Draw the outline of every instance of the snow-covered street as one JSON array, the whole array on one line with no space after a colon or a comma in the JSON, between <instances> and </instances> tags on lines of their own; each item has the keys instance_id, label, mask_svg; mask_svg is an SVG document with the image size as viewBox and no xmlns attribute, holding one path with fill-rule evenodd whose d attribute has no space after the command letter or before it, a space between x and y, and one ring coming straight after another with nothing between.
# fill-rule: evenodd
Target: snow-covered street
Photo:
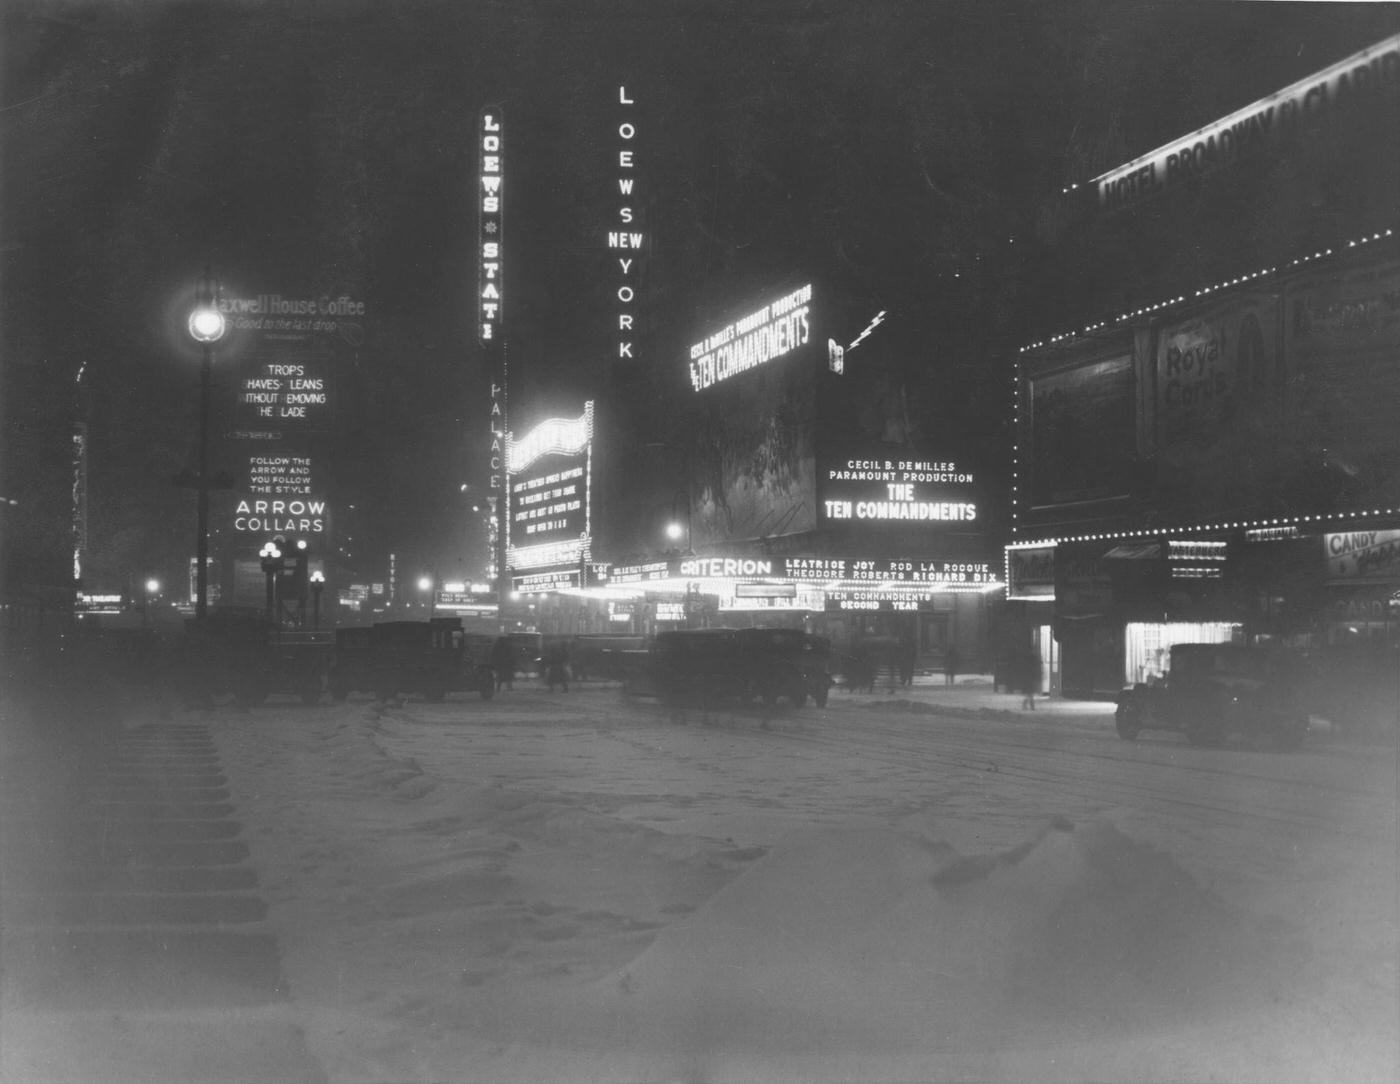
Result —
<instances>
[{"instance_id":1,"label":"snow-covered street","mask_svg":"<svg viewBox=\"0 0 1400 1084\"><path fill-rule=\"evenodd\" d=\"M828 708L680 719L608 685L555 694L525 683L490 702L455 695L443 703L370 701L172 712L171 723L195 719L213 733L279 947L293 1015L326 1079L336 1082L405 1081L1390 1080L1397 1070L1397 799L1395 750L1313 741L1297 755L1250 747L1198 749L1169 734L1120 742L1107 704L1032 713L988 710L936 690L833 696ZM63 1018L34 1016L10 1023L10 1040L62 1028Z\"/></svg>"}]
</instances>

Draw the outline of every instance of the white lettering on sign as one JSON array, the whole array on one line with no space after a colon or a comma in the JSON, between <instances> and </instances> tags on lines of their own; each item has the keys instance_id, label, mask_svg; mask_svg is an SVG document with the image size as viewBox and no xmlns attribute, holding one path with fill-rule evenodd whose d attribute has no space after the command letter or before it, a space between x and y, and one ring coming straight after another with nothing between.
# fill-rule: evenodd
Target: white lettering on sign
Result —
<instances>
[{"instance_id":1,"label":"white lettering on sign","mask_svg":"<svg viewBox=\"0 0 1400 1084\"><path fill-rule=\"evenodd\" d=\"M480 166L479 175L478 336L483 345L493 344L499 340L502 321L502 307L503 161L503 143L502 120L499 109L489 108L481 113L479 137Z\"/></svg>"},{"instance_id":2,"label":"white lettering on sign","mask_svg":"<svg viewBox=\"0 0 1400 1084\"><path fill-rule=\"evenodd\" d=\"M617 358L630 360L635 357L633 334L636 325L635 314L631 307L636 298L637 258L630 254L644 248L645 233L634 229L609 229L605 246L613 253L620 278L616 293L618 303L617 318ZM617 158L619 203L617 207L617 223L621 226L633 226L638 218L638 209L635 204L635 144L638 128L630 107L636 104L623 84L618 89L618 103L622 112L616 131L619 147Z\"/></svg>"},{"instance_id":3,"label":"white lettering on sign","mask_svg":"<svg viewBox=\"0 0 1400 1084\"><path fill-rule=\"evenodd\" d=\"M709 578L771 576L773 572L773 561L765 559L737 558L696 558L681 561L679 570L681 577Z\"/></svg>"},{"instance_id":4,"label":"white lettering on sign","mask_svg":"<svg viewBox=\"0 0 1400 1084\"><path fill-rule=\"evenodd\" d=\"M1324 539L1330 577L1348 579L1374 577L1392 577L1400 573L1400 530L1375 530L1325 534Z\"/></svg>"},{"instance_id":5,"label":"white lettering on sign","mask_svg":"<svg viewBox=\"0 0 1400 1084\"><path fill-rule=\"evenodd\" d=\"M319 533L325 530L326 503L320 500L240 499L235 511L234 530L242 532L271 532L282 531L304 533Z\"/></svg>"},{"instance_id":6,"label":"white lettering on sign","mask_svg":"<svg viewBox=\"0 0 1400 1084\"><path fill-rule=\"evenodd\" d=\"M327 406L329 402L326 379L314 371L316 367L306 363L264 362L251 374L242 378L238 394L238 405L250 408L257 418L310 418L321 412L307 409Z\"/></svg>"},{"instance_id":7,"label":"white lettering on sign","mask_svg":"<svg viewBox=\"0 0 1400 1084\"><path fill-rule=\"evenodd\" d=\"M1301 130L1320 131L1346 111L1375 110L1378 115L1394 107L1394 96L1400 85L1400 35L1393 36L1202 128L1097 177L1093 180L1100 210L1112 211L1127 207L1159 191L1191 181L1208 172L1232 166L1243 157L1265 149L1281 147Z\"/></svg>"},{"instance_id":8,"label":"white lettering on sign","mask_svg":"<svg viewBox=\"0 0 1400 1084\"><path fill-rule=\"evenodd\" d=\"M809 342L811 337L810 311L813 289L810 283L770 303L701 340L690 348L689 373L693 389L698 392L755 367L784 356Z\"/></svg>"}]
</instances>

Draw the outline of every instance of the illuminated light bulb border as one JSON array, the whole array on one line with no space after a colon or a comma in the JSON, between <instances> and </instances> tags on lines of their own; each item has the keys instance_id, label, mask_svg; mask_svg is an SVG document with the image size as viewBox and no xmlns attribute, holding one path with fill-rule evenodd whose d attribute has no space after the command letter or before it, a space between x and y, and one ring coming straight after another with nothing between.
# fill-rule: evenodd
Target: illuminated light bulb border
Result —
<instances>
[{"instance_id":1,"label":"illuminated light bulb border","mask_svg":"<svg viewBox=\"0 0 1400 1084\"><path fill-rule=\"evenodd\" d=\"M876 584L869 581L794 581L778 579L677 577L624 584L594 585L587 588L562 587L549 589L549 593L613 600L638 600L650 594L669 595L684 595L688 589L700 595L733 595L735 584L742 583L793 584L819 592L878 592L911 595L923 595L949 593L964 594L989 594L1005 589L1006 583L995 581L976 583L915 582L892 581Z\"/></svg>"},{"instance_id":2,"label":"illuminated light bulb border","mask_svg":"<svg viewBox=\"0 0 1400 1084\"><path fill-rule=\"evenodd\" d=\"M1012 550L1044 547L1068 543L1095 541L1116 541L1135 538L1155 538L1175 534L1215 532L1226 530L1256 530L1264 528L1301 526L1310 523L1320 526L1326 523L1340 520L1389 516L1400 516L1400 507L1332 513L1306 514L1300 516L1212 522L1199 524L1064 536L1053 536L1035 540L1023 540L1006 544L1003 548L1009 570L1009 554Z\"/></svg>"},{"instance_id":3,"label":"illuminated light bulb border","mask_svg":"<svg viewBox=\"0 0 1400 1084\"><path fill-rule=\"evenodd\" d=\"M1342 248L1352 249L1394 237L1394 228L1389 228L1368 235L1354 238L1338 246L1295 258L1291 262L1264 268L1196 290L1191 299L1197 299L1237 285L1244 284L1283 271L1288 271L1331 256ZM1071 340L1145 315L1150 315L1188 300L1183 296L1166 300L1087 325L1080 332L1065 332L1020 348L1017 354L1022 355ZM1019 518L1016 481L1019 476L1019 443L1013 445L1013 477L1011 509L1012 529L1017 531ZM1019 355L1013 372L1013 432L1019 427L1021 375Z\"/></svg>"},{"instance_id":4,"label":"illuminated light bulb border","mask_svg":"<svg viewBox=\"0 0 1400 1084\"><path fill-rule=\"evenodd\" d=\"M1195 291L1190 297L1183 295L1149 304L1088 325L1077 331L1067 331L1021 347L1017 353L1023 354L1054 345L1130 320L1156 313L1183 302L1203 297L1231 287L1245 284L1277 273L1289 271L1332 256L1343 249L1353 249L1394 236L1394 228L1387 229L1338 244L1335 248L1328 248L1296 258L1289 262L1263 268L1209 285Z\"/></svg>"}]
</instances>

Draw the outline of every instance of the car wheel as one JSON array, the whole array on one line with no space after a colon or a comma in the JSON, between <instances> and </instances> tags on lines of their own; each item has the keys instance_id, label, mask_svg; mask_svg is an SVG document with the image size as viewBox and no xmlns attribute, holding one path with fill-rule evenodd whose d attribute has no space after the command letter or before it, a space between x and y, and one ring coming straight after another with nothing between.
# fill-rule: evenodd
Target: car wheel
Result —
<instances>
[{"instance_id":1,"label":"car wheel","mask_svg":"<svg viewBox=\"0 0 1400 1084\"><path fill-rule=\"evenodd\" d=\"M1115 724L1117 733L1120 738L1127 741L1135 741L1140 731L1141 727L1137 709L1126 705L1119 705L1115 714Z\"/></svg>"}]
</instances>

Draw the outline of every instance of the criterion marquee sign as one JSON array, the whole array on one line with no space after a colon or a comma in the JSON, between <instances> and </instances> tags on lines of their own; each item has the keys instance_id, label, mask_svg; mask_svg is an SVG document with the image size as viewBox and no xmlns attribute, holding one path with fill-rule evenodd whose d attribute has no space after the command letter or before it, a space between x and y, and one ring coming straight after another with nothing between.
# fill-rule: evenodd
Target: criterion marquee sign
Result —
<instances>
[{"instance_id":1,"label":"criterion marquee sign","mask_svg":"<svg viewBox=\"0 0 1400 1084\"><path fill-rule=\"evenodd\" d=\"M818 556L762 557L706 556L614 568L609 581L615 584L682 579L701 580L764 580L789 582L745 585L744 595L787 593L792 584L830 585L839 583L904 584L943 586L993 584L998 580L989 562L974 561L884 558L870 559Z\"/></svg>"},{"instance_id":2,"label":"criterion marquee sign","mask_svg":"<svg viewBox=\"0 0 1400 1084\"><path fill-rule=\"evenodd\" d=\"M915 523L969 522L977 519L977 505L970 497L975 475L951 462L854 458L826 468L820 481L818 503L823 520L828 523L842 521Z\"/></svg>"},{"instance_id":3,"label":"criterion marquee sign","mask_svg":"<svg viewBox=\"0 0 1400 1084\"><path fill-rule=\"evenodd\" d=\"M698 392L764 364L782 357L807 344L811 338L811 305L814 288L809 283L759 308L692 345L689 352L689 375L694 390Z\"/></svg>"},{"instance_id":4,"label":"criterion marquee sign","mask_svg":"<svg viewBox=\"0 0 1400 1084\"><path fill-rule=\"evenodd\" d=\"M996 582L995 574L988 562L914 559L857 559L818 557L789 557L780 562L781 570L778 575L798 582L853 582L925 584L934 585L989 584Z\"/></svg>"}]
</instances>

